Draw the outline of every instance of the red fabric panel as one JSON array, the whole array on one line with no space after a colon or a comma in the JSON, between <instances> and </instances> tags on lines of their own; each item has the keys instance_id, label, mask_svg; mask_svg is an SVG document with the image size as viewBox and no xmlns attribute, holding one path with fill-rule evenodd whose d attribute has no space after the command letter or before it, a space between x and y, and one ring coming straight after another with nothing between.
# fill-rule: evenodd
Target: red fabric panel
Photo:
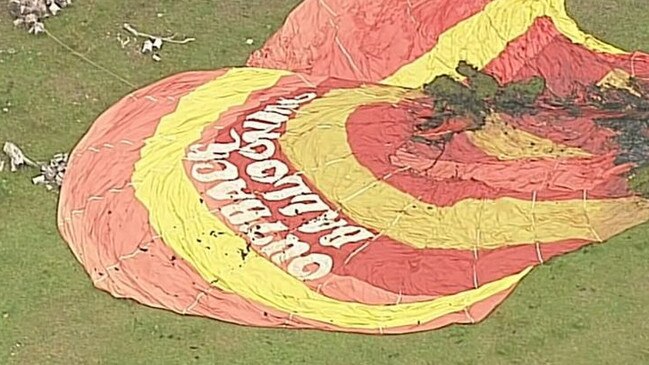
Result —
<instances>
[{"instance_id":1,"label":"red fabric panel","mask_svg":"<svg viewBox=\"0 0 649 365\"><path fill-rule=\"evenodd\" d=\"M593 122L582 117L576 120L574 129L569 129L570 120L559 126L539 125L534 117L529 116L519 120L509 117L504 117L510 124L524 126L532 132L553 137L557 142L570 141L577 146L579 140L590 146L593 153L603 149L604 154L593 158L537 159L502 161L486 154L470 142L466 135L456 135L445 147L443 152L438 148L408 141L415 131L416 116L412 113L413 107L407 104L396 108L388 103L360 108L352 115L347 124L349 144L360 163L372 171L377 178L395 173L387 182L400 190L419 197L423 201L440 206L448 206L468 198L492 199L504 196L531 200L533 192L537 192L537 200L554 200L581 199L584 190L589 190L589 197L608 198L629 195L624 175L630 166L614 166L614 155L601 147L609 144L611 134L601 128L596 129ZM587 132L598 145L581 137L573 137L585 123L588 127ZM393 173L406 166L412 166L413 170Z\"/></svg>"},{"instance_id":2,"label":"red fabric panel","mask_svg":"<svg viewBox=\"0 0 649 365\"><path fill-rule=\"evenodd\" d=\"M576 95L580 94L586 86L595 83L600 80L613 68L620 68L634 75L644 78L649 77L649 55L638 53L631 55L613 55L594 52L573 43L559 32L550 18L539 18L526 34L511 42L506 49L500 56L484 68L486 72L498 78L501 83L524 80L534 76L542 76L546 80L549 91L559 96Z\"/></svg>"},{"instance_id":3,"label":"red fabric panel","mask_svg":"<svg viewBox=\"0 0 649 365\"><path fill-rule=\"evenodd\" d=\"M261 49L254 52L247 62L247 66L289 70L315 75L322 75L353 80L378 81L387 77L403 65L416 59L434 47L440 34L461 21L481 11L491 0L453 1L443 0L374 0L370 2L363 0L320 0L303 2L288 17L284 26L267 41Z\"/></svg>"}]
</instances>

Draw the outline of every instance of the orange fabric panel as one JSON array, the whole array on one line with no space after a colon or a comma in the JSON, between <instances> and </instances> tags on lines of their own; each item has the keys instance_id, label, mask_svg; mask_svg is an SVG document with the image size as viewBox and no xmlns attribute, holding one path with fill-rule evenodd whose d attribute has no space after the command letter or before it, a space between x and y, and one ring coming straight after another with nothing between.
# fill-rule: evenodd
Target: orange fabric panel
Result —
<instances>
[{"instance_id":1,"label":"orange fabric panel","mask_svg":"<svg viewBox=\"0 0 649 365\"><path fill-rule=\"evenodd\" d=\"M351 80L379 81L385 78L407 62L416 59L434 47L440 34L451 28L459 22L481 11L490 0L455 1L441 0L319 0L303 2L289 15L284 26L268 40L264 46L252 54L248 61L247 66L288 70L315 75L322 75Z\"/></svg>"}]
</instances>

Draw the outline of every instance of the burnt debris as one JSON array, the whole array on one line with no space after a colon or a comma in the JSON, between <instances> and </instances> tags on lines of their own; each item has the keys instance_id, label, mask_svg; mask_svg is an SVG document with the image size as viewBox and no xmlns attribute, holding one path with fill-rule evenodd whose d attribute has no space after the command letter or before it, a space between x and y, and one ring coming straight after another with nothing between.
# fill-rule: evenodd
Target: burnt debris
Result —
<instances>
[{"instance_id":1,"label":"burnt debris","mask_svg":"<svg viewBox=\"0 0 649 365\"><path fill-rule=\"evenodd\" d=\"M482 129L489 116L496 113L518 117L526 115L534 115L543 110L557 110L568 116L576 117L586 113L593 116L593 121L598 125L612 130L617 134L614 138L619 147L616 164L632 163L637 166L628 179L637 179L635 186L645 186L649 195L649 176L649 83L638 80L622 70L614 69L598 82L585 88L581 94L562 99L546 92L545 79L538 77L502 85L492 76L465 62L461 62L456 69L458 79L446 75L438 77L424 86L424 93L431 98L425 103L433 105L433 114L416 123L410 141L425 144L441 150L456 134L468 131Z\"/></svg>"}]
</instances>

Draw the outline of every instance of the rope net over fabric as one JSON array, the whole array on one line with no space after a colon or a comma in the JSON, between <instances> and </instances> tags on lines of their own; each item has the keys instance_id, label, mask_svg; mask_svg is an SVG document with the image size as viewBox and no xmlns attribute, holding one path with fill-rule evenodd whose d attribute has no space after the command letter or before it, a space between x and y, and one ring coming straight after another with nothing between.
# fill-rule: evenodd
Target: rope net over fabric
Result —
<instances>
[{"instance_id":1,"label":"rope net over fabric","mask_svg":"<svg viewBox=\"0 0 649 365\"><path fill-rule=\"evenodd\" d=\"M628 176L645 152L624 145L620 136L637 135L646 129L636 116L633 128L619 125L626 115L617 109L591 108L594 87L637 97L626 100L635 105L645 99L643 77L649 76L649 62L645 54L627 54L579 32L559 1L523 0L467 1L458 6L446 1L307 1L303 2L288 18L285 26L249 61L250 67L178 74L130 94L101 115L71 154L59 206L59 229L97 287L117 297L130 298L150 306L247 325L319 329L377 334L404 333L434 329L453 323L474 323L486 317L534 266L593 242L600 242L649 220L649 202L630 187ZM454 114L431 123L439 113L440 100L423 88L442 75L471 84L456 68L463 60L479 68L502 88L540 75L545 86L532 111L516 112L488 108L474 121L469 114Z\"/></svg>"}]
</instances>

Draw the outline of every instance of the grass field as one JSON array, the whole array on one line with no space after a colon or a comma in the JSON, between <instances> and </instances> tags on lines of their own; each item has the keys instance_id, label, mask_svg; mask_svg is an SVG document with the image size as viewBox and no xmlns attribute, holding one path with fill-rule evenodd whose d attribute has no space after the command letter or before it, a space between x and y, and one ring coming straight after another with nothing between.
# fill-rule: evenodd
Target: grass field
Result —
<instances>
[{"instance_id":1,"label":"grass field","mask_svg":"<svg viewBox=\"0 0 649 365\"><path fill-rule=\"evenodd\" d=\"M453 326L437 331L411 335L380 337L332 333L247 328L206 319L181 316L112 297L93 288L84 272L58 234L55 219L56 195L30 184L31 172L12 174L0 172L0 364L425 364L649 364L649 225L641 226L602 245L593 246L561 258L535 270L497 311L482 324L474 326ZM243 64L248 54L275 30L298 0L129 0L80 0L60 17L47 21L48 29L75 50L119 74L138 87L179 71ZM36 158L46 158L55 152L70 150L97 116L132 88L85 63L48 37L36 37L14 30L6 14L0 12L0 109L9 103L8 112L0 112L0 141L13 140ZM649 50L649 0L569 0L569 9L584 29L622 48ZM172 31L196 36L199 40L188 46L167 46L163 51L163 62L155 63L131 50L122 49L114 38L124 21L150 32ZM246 44L247 37L256 40L252 46Z\"/></svg>"}]
</instances>

